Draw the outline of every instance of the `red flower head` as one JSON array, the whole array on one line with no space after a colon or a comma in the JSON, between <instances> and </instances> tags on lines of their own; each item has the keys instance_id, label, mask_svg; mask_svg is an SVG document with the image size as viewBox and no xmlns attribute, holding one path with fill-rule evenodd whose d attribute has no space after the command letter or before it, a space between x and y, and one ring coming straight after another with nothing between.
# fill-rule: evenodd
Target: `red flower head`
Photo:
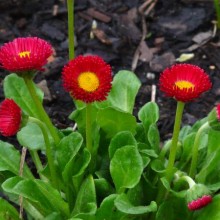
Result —
<instances>
[{"instance_id":1,"label":"red flower head","mask_svg":"<svg viewBox=\"0 0 220 220\"><path fill-rule=\"evenodd\" d=\"M212 197L209 195L206 195L202 196L202 197L192 201L189 203L188 204L188 209L192 211L200 209L208 205L208 204L212 202Z\"/></svg>"},{"instance_id":2,"label":"red flower head","mask_svg":"<svg viewBox=\"0 0 220 220\"><path fill-rule=\"evenodd\" d=\"M175 98L178 101L187 102L199 97L202 93L210 89L212 85L208 76L204 71L204 70L197 66L189 64L177 64L169 68L165 69L163 73L162 74L161 73L159 87L160 85L160 90L164 92L167 96Z\"/></svg>"},{"instance_id":3,"label":"red flower head","mask_svg":"<svg viewBox=\"0 0 220 220\"><path fill-rule=\"evenodd\" d=\"M206 206L210 203L212 202L212 197L210 191L205 185L201 184L193 184L187 191L186 196L188 209L192 211L200 209Z\"/></svg>"},{"instance_id":4,"label":"red flower head","mask_svg":"<svg viewBox=\"0 0 220 220\"><path fill-rule=\"evenodd\" d=\"M215 130L219 131L220 129L220 104L217 105L217 106L212 109L212 110L208 115L208 122L210 127Z\"/></svg>"},{"instance_id":5,"label":"red flower head","mask_svg":"<svg viewBox=\"0 0 220 220\"><path fill-rule=\"evenodd\" d=\"M108 94L111 89L111 80L112 82L111 67L107 64L106 64L102 58L98 56L93 56L79 56L68 63L63 69L62 75L63 83L64 88L77 100L80 100L89 103L96 101L101 101L105 100Z\"/></svg>"},{"instance_id":6,"label":"red flower head","mask_svg":"<svg viewBox=\"0 0 220 220\"><path fill-rule=\"evenodd\" d=\"M220 121L220 105L219 103L216 107L216 112L218 121Z\"/></svg>"},{"instance_id":7,"label":"red flower head","mask_svg":"<svg viewBox=\"0 0 220 220\"><path fill-rule=\"evenodd\" d=\"M6 99L1 103L0 108L0 134L1 132L3 136L10 136L15 135L18 131L20 127L22 116L22 112L19 106L11 99Z\"/></svg>"},{"instance_id":8,"label":"red flower head","mask_svg":"<svg viewBox=\"0 0 220 220\"><path fill-rule=\"evenodd\" d=\"M47 63L47 59L52 53L52 49L51 45L44 40L41 39L36 37L27 37L25 38L18 38L14 40L11 42L4 44L0 49L0 66L1 66L5 69L12 72L22 72L31 71L42 70L42 66L46 64Z\"/></svg>"}]
</instances>

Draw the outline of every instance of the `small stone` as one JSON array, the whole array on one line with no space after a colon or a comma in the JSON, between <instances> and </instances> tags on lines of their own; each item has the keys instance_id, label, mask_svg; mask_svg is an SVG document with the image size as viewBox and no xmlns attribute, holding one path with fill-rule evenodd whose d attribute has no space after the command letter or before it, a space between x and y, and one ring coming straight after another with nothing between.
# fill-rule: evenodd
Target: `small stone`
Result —
<instances>
[{"instance_id":1,"label":"small stone","mask_svg":"<svg viewBox=\"0 0 220 220\"><path fill-rule=\"evenodd\" d=\"M153 73L148 72L146 75L146 78L152 80L156 79L155 78L155 74Z\"/></svg>"},{"instance_id":2,"label":"small stone","mask_svg":"<svg viewBox=\"0 0 220 220\"><path fill-rule=\"evenodd\" d=\"M209 68L211 70L215 70L217 68L213 65L210 65Z\"/></svg>"},{"instance_id":3,"label":"small stone","mask_svg":"<svg viewBox=\"0 0 220 220\"><path fill-rule=\"evenodd\" d=\"M174 64L175 62L175 57L173 53L172 52L168 52L166 53L165 53L160 56L156 56L151 60L149 64L150 64L150 67L152 71L159 72L163 71L164 69Z\"/></svg>"}]
</instances>

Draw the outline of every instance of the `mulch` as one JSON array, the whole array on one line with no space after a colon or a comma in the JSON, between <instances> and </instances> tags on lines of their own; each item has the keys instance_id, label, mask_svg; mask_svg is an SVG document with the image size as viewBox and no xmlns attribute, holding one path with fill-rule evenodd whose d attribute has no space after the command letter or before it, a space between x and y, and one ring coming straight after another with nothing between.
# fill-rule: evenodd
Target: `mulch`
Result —
<instances>
[{"instance_id":1,"label":"mulch","mask_svg":"<svg viewBox=\"0 0 220 220\"><path fill-rule=\"evenodd\" d=\"M75 54L94 54L102 56L112 67L114 74L123 69L134 71L142 83L135 105L134 114L137 115L138 110L147 102L155 99L160 108L160 119L158 125L160 129L162 139L170 138L172 130L176 104L174 100L166 98L157 88L160 71L177 62L183 53L193 57L185 62L197 65L206 70L211 77L213 84L212 90L203 95L200 99L186 105L184 117L184 124L192 124L197 120L203 117L219 102L220 94L220 51L220 32L216 30L214 9L212 0L116 0L81 0L75 2ZM45 72L38 73L35 80L46 93L44 104L47 111L58 128L65 128L75 124L67 118L74 108L72 100L62 87L61 78L61 69L68 62L67 10L65 0L0 0L0 45L21 36L38 36L48 41L53 45L55 52L54 57L46 67ZM0 69L0 102L4 99L2 84L7 71ZM152 88L156 88L156 97L152 96Z\"/></svg>"}]
</instances>

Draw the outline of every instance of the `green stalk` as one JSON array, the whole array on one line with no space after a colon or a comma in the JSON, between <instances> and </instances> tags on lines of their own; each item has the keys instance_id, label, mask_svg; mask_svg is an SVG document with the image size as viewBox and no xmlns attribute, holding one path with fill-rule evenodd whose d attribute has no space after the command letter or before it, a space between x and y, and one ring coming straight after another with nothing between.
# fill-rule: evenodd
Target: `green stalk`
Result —
<instances>
[{"instance_id":1,"label":"green stalk","mask_svg":"<svg viewBox=\"0 0 220 220\"><path fill-rule=\"evenodd\" d=\"M73 59L75 55L74 54L74 48L75 50L74 45L74 0L67 0L68 17L68 34L69 50L69 59Z\"/></svg>"},{"instance_id":2,"label":"green stalk","mask_svg":"<svg viewBox=\"0 0 220 220\"><path fill-rule=\"evenodd\" d=\"M217 27L220 28L220 9L219 0L214 0L214 7L216 12L217 22Z\"/></svg>"},{"instance_id":3,"label":"green stalk","mask_svg":"<svg viewBox=\"0 0 220 220\"><path fill-rule=\"evenodd\" d=\"M47 130L45 124L39 120L35 118L31 117L29 117L29 121L36 123L40 128L42 132L44 138L46 150L46 154L48 162L50 172L51 176L52 185L57 189L59 189L58 184L58 180L56 172L56 168L55 167L53 155L51 149L50 142L48 136Z\"/></svg>"},{"instance_id":4,"label":"green stalk","mask_svg":"<svg viewBox=\"0 0 220 220\"><path fill-rule=\"evenodd\" d=\"M177 108L176 113L174 126L172 140L168 162L168 164L166 168L166 178L170 184L170 181L171 183L173 170L176 154L177 148L177 146L179 134L182 118L184 108L185 104L185 103L178 101L177 104Z\"/></svg>"},{"instance_id":5,"label":"green stalk","mask_svg":"<svg viewBox=\"0 0 220 220\"><path fill-rule=\"evenodd\" d=\"M209 124L209 122L207 122L203 124L199 129L196 134L196 135L192 151L192 157L190 169L189 174L190 177L193 178L195 177L197 165L198 157L198 153L199 145L201 138L202 135L205 130L210 127Z\"/></svg>"},{"instance_id":6,"label":"green stalk","mask_svg":"<svg viewBox=\"0 0 220 220\"><path fill-rule=\"evenodd\" d=\"M86 147L90 153L91 157L90 163L89 166L89 173L91 174L95 171L96 161L96 153L93 148L92 137L92 104L86 104Z\"/></svg>"},{"instance_id":7,"label":"green stalk","mask_svg":"<svg viewBox=\"0 0 220 220\"><path fill-rule=\"evenodd\" d=\"M92 105L90 104L86 104L86 146L91 155L93 154L92 149L93 151L92 146L92 121L91 123L92 115Z\"/></svg>"},{"instance_id":8,"label":"green stalk","mask_svg":"<svg viewBox=\"0 0 220 220\"><path fill-rule=\"evenodd\" d=\"M27 77L25 77L23 78L25 82L31 96L38 110L38 118L45 123L45 124L49 130L50 133L54 140L56 147L59 144L60 140L60 138L58 134L57 130L52 123L49 117L45 111L36 93L36 89L35 91L33 80Z\"/></svg>"},{"instance_id":9,"label":"green stalk","mask_svg":"<svg viewBox=\"0 0 220 220\"><path fill-rule=\"evenodd\" d=\"M183 111L184 109L185 103L178 101L177 103L177 107L176 111L175 120L174 126L172 139L170 149L168 164L166 168L165 174L166 180L170 183L172 179L173 171L175 160L177 148L177 146L179 134L182 118ZM161 181L159 184L159 190L156 201L158 205L159 206L162 200L163 200L167 193L165 188L162 183ZM154 216L153 213L150 219L154 219Z\"/></svg>"},{"instance_id":10,"label":"green stalk","mask_svg":"<svg viewBox=\"0 0 220 220\"><path fill-rule=\"evenodd\" d=\"M193 179L188 176L184 176L179 179L185 180L189 185L189 188L191 188L196 184Z\"/></svg>"},{"instance_id":11,"label":"green stalk","mask_svg":"<svg viewBox=\"0 0 220 220\"><path fill-rule=\"evenodd\" d=\"M38 154L36 150L30 150L29 152L33 161L35 165L39 175L42 180L46 180L48 179L44 177L41 173L42 169L43 171L43 166L40 159Z\"/></svg>"}]
</instances>

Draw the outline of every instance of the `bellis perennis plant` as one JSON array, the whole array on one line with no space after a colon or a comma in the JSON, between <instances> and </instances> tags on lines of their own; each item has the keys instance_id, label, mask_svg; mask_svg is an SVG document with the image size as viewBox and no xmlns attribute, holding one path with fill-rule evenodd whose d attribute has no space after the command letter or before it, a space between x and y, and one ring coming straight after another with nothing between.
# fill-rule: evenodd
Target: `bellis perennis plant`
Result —
<instances>
[{"instance_id":1,"label":"bellis perennis plant","mask_svg":"<svg viewBox=\"0 0 220 220\"><path fill-rule=\"evenodd\" d=\"M73 58L74 51L70 49L70 58L60 74L63 83L63 87L73 99L75 107L69 118L77 124L76 129L71 128L61 129L55 127L43 106L43 92L35 85L34 80L35 75L40 73L52 52L50 43L36 37L18 38L0 47L0 67L11 73L5 76L3 86L5 98L0 105L0 132L3 137L16 136L18 143L16 147L4 141L0 141L0 181L1 185L0 212L0 219L23 219L78 220L157 220L218 219L220 199L218 194L220 187L220 177L219 173L220 165L220 105L214 106L208 116L198 121L193 125L183 125L182 120L185 105L190 105L191 101L196 101L200 96L211 88L212 84L208 74L200 67L190 64L177 64L166 69L161 73L158 85L159 89L169 98L173 98L177 103L175 121L171 140L162 141L157 124L159 117L159 109L157 103L149 101L140 108L137 115L133 115L135 99L141 84L136 75L130 71L124 70L117 73L112 73L111 67L100 57L96 55L81 55ZM26 156L28 150L28 161Z\"/></svg>"}]
</instances>

